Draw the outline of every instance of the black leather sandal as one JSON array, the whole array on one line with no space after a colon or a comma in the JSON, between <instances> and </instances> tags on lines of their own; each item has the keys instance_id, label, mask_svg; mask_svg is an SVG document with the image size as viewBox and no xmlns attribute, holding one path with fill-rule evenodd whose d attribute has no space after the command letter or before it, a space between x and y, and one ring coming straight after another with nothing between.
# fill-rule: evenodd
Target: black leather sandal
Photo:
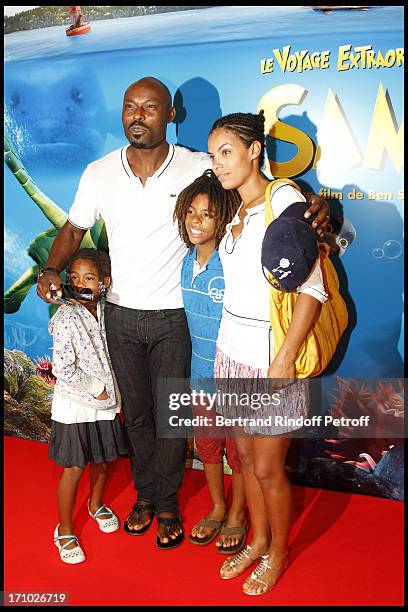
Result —
<instances>
[{"instance_id":1,"label":"black leather sandal","mask_svg":"<svg viewBox=\"0 0 408 612\"><path fill-rule=\"evenodd\" d=\"M162 542L158 534L157 533L156 543L157 547L161 549L172 549L178 546L183 542L184 538L184 533L180 516L170 517L167 518L158 516L156 515L157 522L159 525L161 524L166 526L166 532L163 537L167 537L170 541L166 543ZM170 536L171 528L177 527L181 528L181 532L176 538L172 539Z\"/></svg>"},{"instance_id":2,"label":"black leather sandal","mask_svg":"<svg viewBox=\"0 0 408 612\"><path fill-rule=\"evenodd\" d=\"M136 502L133 507L133 511L136 515L136 520L134 524L137 524L140 520L142 513L146 511L151 511L152 515L150 521L140 529L130 529L128 525L127 520L124 521L124 525L123 527L126 533L133 536L139 536L145 534L151 525L153 521L154 517L154 505L151 503L144 503Z\"/></svg>"}]
</instances>

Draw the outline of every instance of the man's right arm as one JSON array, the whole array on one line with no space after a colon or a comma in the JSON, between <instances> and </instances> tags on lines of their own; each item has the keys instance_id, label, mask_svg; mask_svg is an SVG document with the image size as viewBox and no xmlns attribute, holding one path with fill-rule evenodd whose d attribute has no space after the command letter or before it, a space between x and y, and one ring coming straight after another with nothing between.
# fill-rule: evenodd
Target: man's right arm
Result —
<instances>
[{"instance_id":1,"label":"man's right arm","mask_svg":"<svg viewBox=\"0 0 408 612\"><path fill-rule=\"evenodd\" d=\"M53 284L57 290L57 295L61 296L61 280L60 273L65 267L70 256L77 251L87 230L74 226L68 220L57 235L54 241L48 259L43 268L53 268L55 271L50 270L43 273L39 278L37 288L37 294L46 302L59 305L60 303L55 300L51 299L50 284Z\"/></svg>"}]
</instances>

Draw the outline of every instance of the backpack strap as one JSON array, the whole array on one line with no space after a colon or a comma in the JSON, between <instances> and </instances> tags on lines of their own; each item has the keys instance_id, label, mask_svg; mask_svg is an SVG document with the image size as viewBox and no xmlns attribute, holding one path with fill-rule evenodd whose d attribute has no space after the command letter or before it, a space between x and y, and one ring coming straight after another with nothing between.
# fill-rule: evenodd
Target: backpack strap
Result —
<instances>
[{"instance_id":1,"label":"backpack strap","mask_svg":"<svg viewBox=\"0 0 408 612\"><path fill-rule=\"evenodd\" d=\"M279 185L291 185L300 192L301 191L298 185L293 181L289 179L276 179L271 181L268 185L266 189L265 196L265 223L267 228L274 219L274 215L272 205L272 198L274 193Z\"/></svg>"}]
</instances>

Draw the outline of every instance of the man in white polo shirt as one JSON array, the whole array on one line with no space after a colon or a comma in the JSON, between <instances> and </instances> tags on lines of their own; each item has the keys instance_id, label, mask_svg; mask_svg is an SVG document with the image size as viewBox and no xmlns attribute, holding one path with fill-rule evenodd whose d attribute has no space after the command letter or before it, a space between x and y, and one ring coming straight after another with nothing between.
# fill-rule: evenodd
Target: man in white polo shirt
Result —
<instances>
[{"instance_id":1,"label":"man in white polo shirt","mask_svg":"<svg viewBox=\"0 0 408 612\"><path fill-rule=\"evenodd\" d=\"M182 302L180 283L181 264L186 252L172 217L179 192L212 165L208 155L166 143L166 127L176 117L170 93L164 84L152 77L146 77L129 86L124 95L122 118L125 133L130 145L115 151L88 165L81 178L76 196L66 223L57 235L47 262L39 277L37 293L45 301L55 303L50 294L50 283L60 288L61 280L59 274L64 268L69 256L77 250L87 230L101 217L105 221L112 265L112 284L107 297L105 320L109 351L123 401L125 424L130 443L132 473L138 498L124 525L125 531L133 536L146 533L156 513L158 524L157 545L161 548L173 548L182 542L184 535L178 511L177 492L183 477L186 447L186 439L156 437L156 423L158 411L156 381L161 378L183 379L189 376L191 345ZM310 211L320 210L318 218L319 230L324 229L328 207L324 200L318 196Z\"/></svg>"}]
</instances>

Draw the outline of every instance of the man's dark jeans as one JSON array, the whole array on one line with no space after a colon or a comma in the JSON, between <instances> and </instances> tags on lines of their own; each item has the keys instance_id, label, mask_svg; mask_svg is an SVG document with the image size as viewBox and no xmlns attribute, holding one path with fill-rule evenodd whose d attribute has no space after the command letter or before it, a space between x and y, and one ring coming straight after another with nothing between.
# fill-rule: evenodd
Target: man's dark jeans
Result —
<instances>
[{"instance_id":1,"label":"man's dark jeans","mask_svg":"<svg viewBox=\"0 0 408 612\"><path fill-rule=\"evenodd\" d=\"M154 503L156 513L166 511L178 514L177 491L182 482L186 455L186 438L156 438L156 426L159 411L168 411L168 405L158 406L155 381L159 378L173 378L184 379L189 377L191 354L191 343L184 309L154 310L138 310L106 303L105 314L105 321L109 353L122 397L125 427L128 435L131 451L131 468L138 499Z\"/></svg>"}]
</instances>

